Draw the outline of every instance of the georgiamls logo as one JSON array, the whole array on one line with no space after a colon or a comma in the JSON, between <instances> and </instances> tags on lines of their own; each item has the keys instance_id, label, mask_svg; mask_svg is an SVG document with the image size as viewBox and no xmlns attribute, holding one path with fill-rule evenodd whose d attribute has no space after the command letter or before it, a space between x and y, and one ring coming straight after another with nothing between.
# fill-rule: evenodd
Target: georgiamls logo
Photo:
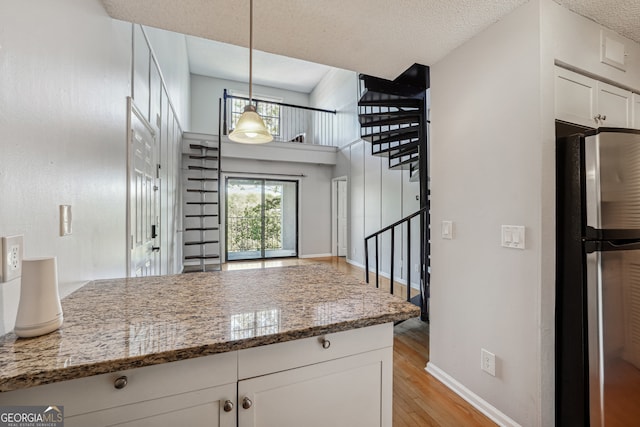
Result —
<instances>
[{"instance_id":1,"label":"georgiamls logo","mask_svg":"<svg viewBox=\"0 0 640 427\"><path fill-rule=\"evenodd\" d=\"M64 427L64 419L63 406L5 406L0 408L0 427L17 427L21 426L36 427Z\"/></svg>"}]
</instances>

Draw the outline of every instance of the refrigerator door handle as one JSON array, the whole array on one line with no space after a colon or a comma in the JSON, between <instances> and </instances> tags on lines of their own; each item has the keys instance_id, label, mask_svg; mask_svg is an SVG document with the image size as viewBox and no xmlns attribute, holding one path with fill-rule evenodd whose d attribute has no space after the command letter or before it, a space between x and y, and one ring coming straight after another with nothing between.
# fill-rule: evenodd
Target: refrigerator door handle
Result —
<instances>
[{"instance_id":1,"label":"refrigerator door handle","mask_svg":"<svg viewBox=\"0 0 640 427\"><path fill-rule=\"evenodd\" d=\"M586 280L587 290L587 320L589 387L589 403L590 427L604 427L604 374L603 347L602 276L602 255L599 251L586 254L587 274Z\"/></svg>"},{"instance_id":2,"label":"refrigerator door handle","mask_svg":"<svg viewBox=\"0 0 640 427\"><path fill-rule=\"evenodd\" d=\"M598 229L602 229L601 220L601 191L600 162L600 140L599 135L594 135L589 137L585 138L584 149L584 165L585 193L586 225Z\"/></svg>"}]
</instances>

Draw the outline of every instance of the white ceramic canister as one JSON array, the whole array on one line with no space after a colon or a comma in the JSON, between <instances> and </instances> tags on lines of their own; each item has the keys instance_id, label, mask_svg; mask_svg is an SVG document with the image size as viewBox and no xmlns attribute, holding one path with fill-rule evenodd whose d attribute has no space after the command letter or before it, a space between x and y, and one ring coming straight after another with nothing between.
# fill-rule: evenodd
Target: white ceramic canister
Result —
<instances>
[{"instance_id":1,"label":"white ceramic canister","mask_svg":"<svg viewBox=\"0 0 640 427\"><path fill-rule=\"evenodd\" d=\"M14 330L15 334L20 337L33 337L49 333L58 329L63 324L63 316L58 289L57 261L56 257L45 257L41 258L23 259L19 305Z\"/></svg>"}]
</instances>

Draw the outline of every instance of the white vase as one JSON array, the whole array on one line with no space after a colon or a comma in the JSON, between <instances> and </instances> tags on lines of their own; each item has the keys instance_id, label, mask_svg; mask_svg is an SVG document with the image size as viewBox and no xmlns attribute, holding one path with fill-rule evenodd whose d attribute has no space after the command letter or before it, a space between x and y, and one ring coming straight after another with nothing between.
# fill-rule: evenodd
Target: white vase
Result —
<instances>
[{"instance_id":1,"label":"white vase","mask_svg":"<svg viewBox=\"0 0 640 427\"><path fill-rule=\"evenodd\" d=\"M63 324L63 315L58 291L57 264L56 257L46 257L42 258L23 259L19 305L14 330L15 334L20 337L33 337L49 333L58 329Z\"/></svg>"}]
</instances>

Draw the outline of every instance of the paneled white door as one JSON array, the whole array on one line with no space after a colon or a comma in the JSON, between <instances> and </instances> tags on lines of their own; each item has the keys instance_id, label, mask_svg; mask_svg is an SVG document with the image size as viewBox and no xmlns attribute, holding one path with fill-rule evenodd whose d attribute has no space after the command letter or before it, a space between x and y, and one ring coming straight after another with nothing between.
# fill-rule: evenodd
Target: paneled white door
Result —
<instances>
[{"instance_id":1,"label":"paneled white door","mask_svg":"<svg viewBox=\"0 0 640 427\"><path fill-rule=\"evenodd\" d=\"M157 146L155 132L129 98L129 216L130 231L129 236L130 255L128 272L131 277L139 277L159 274L159 255L158 228L159 222L157 205L158 201L159 180L157 176L156 160Z\"/></svg>"}]
</instances>

